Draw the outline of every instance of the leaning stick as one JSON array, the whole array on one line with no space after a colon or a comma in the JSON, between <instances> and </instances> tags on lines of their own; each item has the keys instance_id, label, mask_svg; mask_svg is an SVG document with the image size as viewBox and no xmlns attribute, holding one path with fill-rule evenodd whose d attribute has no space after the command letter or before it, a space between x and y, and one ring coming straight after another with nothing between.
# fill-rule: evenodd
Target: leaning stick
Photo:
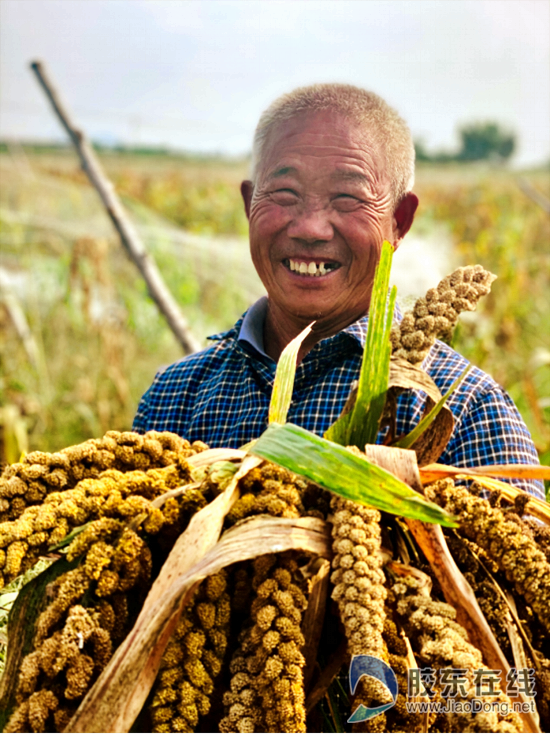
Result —
<instances>
[{"instance_id":1,"label":"leaning stick","mask_svg":"<svg viewBox=\"0 0 550 734\"><path fill-rule=\"evenodd\" d=\"M550 214L550 199L540 192L525 178L520 178L517 182L519 187L523 192L527 196L544 210Z\"/></svg>"},{"instance_id":2,"label":"leaning stick","mask_svg":"<svg viewBox=\"0 0 550 734\"><path fill-rule=\"evenodd\" d=\"M111 182L110 182L83 131L76 127L41 62L35 61L30 65L50 102L57 116L70 137L79 156L82 168L97 191L121 239L123 245L140 272L145 281L150 295L165 318L170 328L187 355L200 350L201 346L192 334L187 321L166 285L153 259L146 249L136 230L126 214Z\"/></svg>"}]
</instances>

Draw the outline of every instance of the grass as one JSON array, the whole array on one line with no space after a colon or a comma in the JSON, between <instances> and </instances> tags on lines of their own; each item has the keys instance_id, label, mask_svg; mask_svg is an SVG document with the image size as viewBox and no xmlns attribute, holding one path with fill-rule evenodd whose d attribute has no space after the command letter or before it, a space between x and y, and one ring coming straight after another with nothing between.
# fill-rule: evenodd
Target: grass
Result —
<instances>
[{"instance_id":1,"label":"grass","mask_svg":"<svg viewBox=\"0 0 550 734\"><path fill-rule=\"evenodd\" d=\"M129 429L139 399L159 368L183 356L175 339L159 315L133 265L127 259L93 190L82 181L75 162L60 156L60 167L55 169L51 155L30 159L31 172L16 169L8 156L0 157L3 185L0 195L1 250L0 267L7 273L13 294L29 324L38 359L32 364L5 302L0 309L0 327L3 337L0 349L0 407L15 407L28 435L28 447L52 451L113 429ZM168 284L190 322L194 333L202 340L209 334L229 327L261 292L259 281L248 261L246 241L236 238L233 224L226 226L233 239L178 239L181 232L167 214L149 207L138 198L124 197ZM218 167L211 171L213 185L230 188ZM126 158L110 175L129 176ZM16 448L8 455L4 446L4 460L13 461L19 456ZM173 170L167 170L164 180L175 181ZM5 446L15 443L4 435ZM153 176L148 168L143 176Z\"/></svg>"},{"instance_id":2,"label":"grass","mask_svg":"<svg viewBox=\"0 0 550 734\"><path fill-rule=\"evenodd\" d=\"M113 233L111 225L70 152L0 155L2 186L0 193L0 268L9 273L12 293L28 322L38 357L33 366L5 301L0 308L0 407L4 422L4 460L13 460L22 443L13 437L24 428L30 449L55 450L111 429L129 429L139 398L160 366L180 358L181 350L159 315ZM550 353L547 334L550 317L550 225L546 213L518 188L517 175L504 170L455 167L419 167L416 188L421 201L416 230L421 233L444 224L450 233L461 264L480 263L500 277L474 318L462 318L454 346L473 362L494 376L512 395L532 433L544 463L550 463ZM247 161L195 160L109 154L101 158L199 339L230 326L262 290L246 250L246 221L240 201L239 182L247 176ZM550 171L524 174L539 191L550 195Z\"/></svg>"}]
</instances>

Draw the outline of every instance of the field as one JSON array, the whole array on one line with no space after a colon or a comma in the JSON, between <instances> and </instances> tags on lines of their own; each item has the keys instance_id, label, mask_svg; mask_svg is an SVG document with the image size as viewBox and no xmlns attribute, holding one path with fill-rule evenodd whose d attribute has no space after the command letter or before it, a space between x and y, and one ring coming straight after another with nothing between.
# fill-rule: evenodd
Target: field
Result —
<instances>
[{"instance_id":1,"label":"field","mask_svg":"<svg viewBox=\"0 0 550 734\"><path fill-rule=\"evenodd\" d=\"M159 367L180 358L180 348L158 314L134 268L125 255L106 216L71 152L36 153L15 149L0 155L0 244L0 335L0 414L3 427L2 461L15 461L22 450L52 451L113 429L128 430L139 399ZM422 203L414 229L421 236L444 230L452 243L455 261L464 264L480 263L500 277L475 317L461 320L454 347L491 374L511 393L531 431L543 462L550 463L550 350L548 332L550 317L550 221L545 211L519 188L520 175L505 170L456 167L419 168L416 189ZM196 334L204 343L205 336L227 328L263 291L246 251L246 223L237 186L247 172L247 162L103 154L102 161ZM550 197L549 170L520 174L541 194Z\"/></svg>"}]
</instances>

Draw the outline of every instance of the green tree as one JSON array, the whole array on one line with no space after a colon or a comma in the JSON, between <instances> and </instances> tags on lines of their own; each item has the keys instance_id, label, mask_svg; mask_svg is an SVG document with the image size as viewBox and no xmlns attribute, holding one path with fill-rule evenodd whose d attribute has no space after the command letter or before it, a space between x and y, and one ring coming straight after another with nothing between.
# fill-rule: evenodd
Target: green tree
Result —
<instances>
[{"instance_id":1,"label":"green tree","mask_svg":"<svg viewBox=\"0 0 550 734\"><path fill-rule=\"evenodd\" d=\"M460 128L461 148L457 157L461 161L472 161L492 159L503 162L509 158L515 150L516 142L515 134L502 129L496 122L474 122Z\"/></svg>"}]
</instances>

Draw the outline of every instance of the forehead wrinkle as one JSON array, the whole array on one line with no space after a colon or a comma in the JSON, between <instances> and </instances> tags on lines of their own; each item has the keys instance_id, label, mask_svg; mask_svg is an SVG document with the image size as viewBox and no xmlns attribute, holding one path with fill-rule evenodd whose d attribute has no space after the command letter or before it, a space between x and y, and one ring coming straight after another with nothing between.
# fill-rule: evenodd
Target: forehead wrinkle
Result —
<instances>
[{"instance_id":1,"label":"forehead wrinkle","mask_svg":"<svg viewBox=\"0 0 550 734\"><path fill-rule=\"evenodd\" d=\"M330 174L330 179L337 181L346 181L363 184L368 186L372 185L372 181L370 177L362 173L355 171L337 171ZM292 166L283 166L276 169L268 174L268 179L275 179L283 177L287 175L297 175L299 170Z\"/></svg>"}]
</instances>

